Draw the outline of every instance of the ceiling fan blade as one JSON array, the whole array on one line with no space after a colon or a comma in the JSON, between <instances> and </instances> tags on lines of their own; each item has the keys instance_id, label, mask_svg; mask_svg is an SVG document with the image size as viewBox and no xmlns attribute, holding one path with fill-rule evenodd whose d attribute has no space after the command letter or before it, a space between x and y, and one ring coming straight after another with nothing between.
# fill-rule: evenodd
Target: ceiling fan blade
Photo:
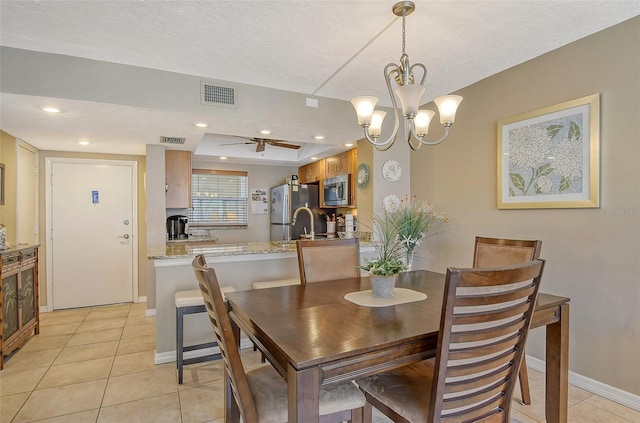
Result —
<instances>
[{"instance_id":1,"label":"ceiling fan blade","mask_svg":"<svg viewBox=\"0 0 640 423\"><path fill-rule=\"evenodd\" d=\"M298 145L296 145L278 141L272 140L268 140L267 143L273 146L286 148L293 149L298 149L301 147Z\"/></svg>"},{"instance_id":2,"label":"ceiling fan blade","mask_svg":"<svg viewBox=\"0 0 640 423\"><path fill-rule=\"evenodd\" d=\"M234 143L220 144L220 146L238 145L253 144L255 143L252 142L247 142L243 143Z\"/></svg>"}]
</instances>

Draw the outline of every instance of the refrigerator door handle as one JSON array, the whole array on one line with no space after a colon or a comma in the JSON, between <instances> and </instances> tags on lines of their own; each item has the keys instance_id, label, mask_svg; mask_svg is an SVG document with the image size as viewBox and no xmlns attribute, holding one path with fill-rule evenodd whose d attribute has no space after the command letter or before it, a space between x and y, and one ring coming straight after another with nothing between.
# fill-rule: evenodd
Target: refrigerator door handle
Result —
<instances>
[{"instance_id":1,"label":"refrigerator door handle","mask_svg":"<svg viewBox=\"0 0 640 423\"><path fill-rule=\"evenodd\" d=\"M290 198L289 194L285 190L283 197L283 224L291 226L291 223L290 202Z\"/></svg>"}]
</instances>

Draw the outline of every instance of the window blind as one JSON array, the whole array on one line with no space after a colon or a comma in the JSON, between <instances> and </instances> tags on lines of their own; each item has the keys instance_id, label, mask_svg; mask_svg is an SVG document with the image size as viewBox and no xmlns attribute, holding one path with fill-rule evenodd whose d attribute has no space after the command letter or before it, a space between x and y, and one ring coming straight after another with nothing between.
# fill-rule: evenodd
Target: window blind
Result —
<instances>
[{"instance_id":1,"label":"window blind","mask_svg":"<svg viewBox=\"0 0 640 423\"><path fill-rule=\"evenodd\" d=\"M190 226L211 227L247 227L248 203L248 179L247 172L193 169L192 174L192 207L188 213Z\"/></svg>"}]
</instances>

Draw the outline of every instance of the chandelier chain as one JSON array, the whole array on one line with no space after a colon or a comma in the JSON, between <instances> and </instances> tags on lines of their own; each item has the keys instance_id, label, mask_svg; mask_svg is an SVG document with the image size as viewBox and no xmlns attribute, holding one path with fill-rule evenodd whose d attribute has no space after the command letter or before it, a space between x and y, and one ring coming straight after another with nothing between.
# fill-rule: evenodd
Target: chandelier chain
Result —
<instances>
[{"instance_id":1,"label":"chandelier chain","mask_svg":"<svg viewBox=\"0 0 640 423\"><path fill-rule=\"evenodd\" d=\"M405 18L405 14L403 14L402 19L402 54L404 55L406 54L405 47L405 23L406 19Z\"/></svg>"}]
</instances>

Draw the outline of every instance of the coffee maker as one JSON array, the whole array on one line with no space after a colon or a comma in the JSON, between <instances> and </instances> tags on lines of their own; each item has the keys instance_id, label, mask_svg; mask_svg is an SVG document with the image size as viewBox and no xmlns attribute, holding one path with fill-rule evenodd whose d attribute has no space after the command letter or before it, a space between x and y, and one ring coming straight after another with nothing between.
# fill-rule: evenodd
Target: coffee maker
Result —
<instances>
[{"instance_id":1,"label":"coffee maker","mask_svg":"<svg viewBox=\"0 0 640 423\"><path fill-rule=\"evenodd\" d=\"M188 239L187 229L188 217L181 215L175 215L167 218L166 224L167 228L167 238L170 240Z\"/></svg>"}]
</instances>

